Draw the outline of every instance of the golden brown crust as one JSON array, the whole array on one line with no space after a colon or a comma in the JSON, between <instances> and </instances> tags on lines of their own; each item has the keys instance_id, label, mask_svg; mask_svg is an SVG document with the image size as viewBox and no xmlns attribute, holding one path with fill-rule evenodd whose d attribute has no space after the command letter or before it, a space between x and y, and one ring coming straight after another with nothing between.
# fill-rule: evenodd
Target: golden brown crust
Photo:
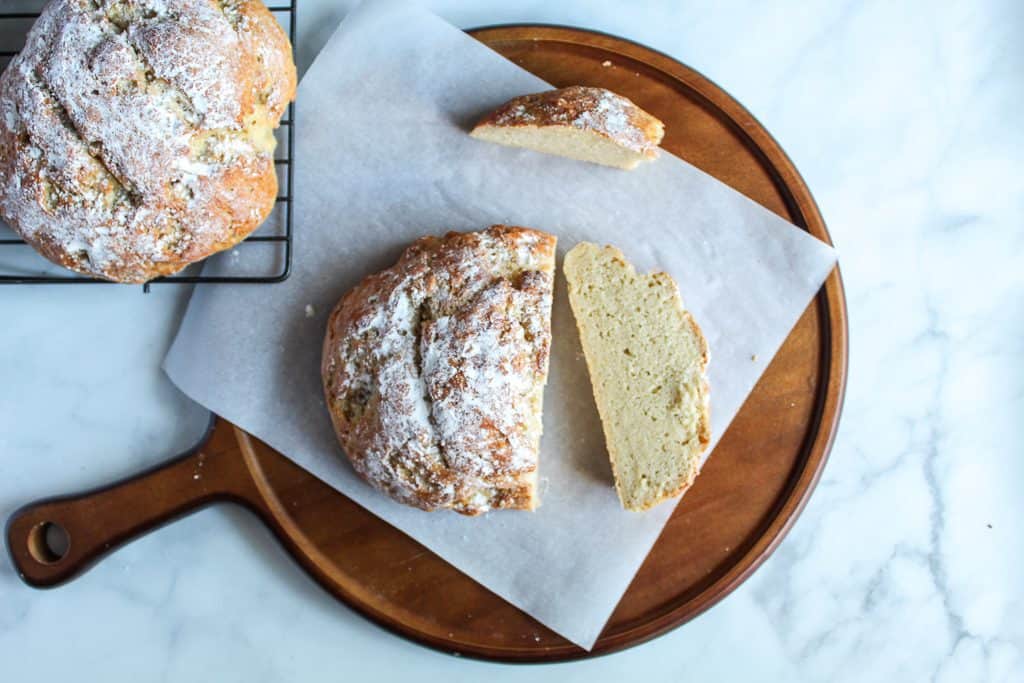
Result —
<instances>
[{"instance_id":1,"label":"golden brown crust","mask_svg":"<svg viewBox=\"0 0 1024 683\"><path fill-rule=\"evenodd\" d=\"M272 131L295 93L295 72L287 37L260 0L51 0L30 32L26 45L0 79L0 216L45 257L77 272L123 282L140 282L179 271L187 265L238 243L272 212L277 188Z\"/></svg>"},{"instance_id":2,"label":"golden brown crust","mask_svg":"<svg viewBox=\"0 0 1024 683\"><path fill-rule=\"evenodd\" d=\"M404 252L395 266L370 276L343 296L329 318L321 365L327 405L340 443L357 473L378 489L402 503L428 510L449 508L470 516L495 508L532 509L536 503L535 493L542 393L548 366L555 237L525 228L495 225L487 231L420 238Z\"/></svg>"},{"instance_id":3,"label":"golden brown crust","mask_svg":"<svg viewBox=\"0 0 1024 683\"><path fill-rule=\"evenodd\" d=\"M664 135L664 126L662 122L636 105L627 98L602 88L579 86L573 86L514 98L483 118L475 127L494 126L508 127L523 126L548 127L571 127L595 132L626 148L652 158L656 156L656 150Z\"/></svg>"}]
</instances>

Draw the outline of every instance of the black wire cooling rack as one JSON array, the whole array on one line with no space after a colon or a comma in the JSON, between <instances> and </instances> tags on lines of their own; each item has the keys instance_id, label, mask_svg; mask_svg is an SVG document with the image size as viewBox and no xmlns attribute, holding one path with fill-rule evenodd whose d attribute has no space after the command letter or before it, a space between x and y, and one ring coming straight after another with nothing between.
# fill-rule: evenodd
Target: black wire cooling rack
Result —
<instances>
[{"instance_id":1,"label":"black wire cooling rack","mask_svg":"<svg viewBox=\"0 0 1024 683\"><path fill-rule=\"evenodd\" d=\"M252 274L226 274L211 276L188 274L202 266L194 265L181 274L159 278L143 285L148 292L150 284L227 283L274 283L286 280L291 273L293 229L293 178L295 119L294 104L291 104L280 124L279 143L275 160L281 187L274 211L265 225L234 248L237 249L276 249L274 257L260 259L270 264L266 273ZM39 16L39 12L16 12L4 11L0 8L0 72L16 56L33 21ZM109 284L108 281L72 274L52 274L43 270L38 274L25 274L26 267L13 268L6 259L0 259L0 284ZM287 29L293 49L296 43L296 0L290 2L268 3L268 8ZM34 251L0 222L0 254L10 254L9 250ZM45 265L49 271L54 269L47 261ZM6 0L0 0L0 5L6 4Z\"/></svg>"}]
</instances>

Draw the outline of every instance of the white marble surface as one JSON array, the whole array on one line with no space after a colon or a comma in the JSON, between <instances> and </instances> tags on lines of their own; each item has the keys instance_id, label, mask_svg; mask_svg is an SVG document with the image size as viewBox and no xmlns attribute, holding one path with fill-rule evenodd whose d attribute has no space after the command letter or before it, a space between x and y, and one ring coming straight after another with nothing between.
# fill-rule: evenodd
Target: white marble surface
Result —
<instances>
[{"instance_id":1,"label":"white marble surface","mask_svg":"<svg viewBox=\"0 0 1024 683\"><path fill-rule=\"evenodd\" d=\"M630 37L692 64L730 91L767 125L795 161L818 200L841 256L850 309L851 363L845 414L829 466L804 515L778 551L750 581L708 614L652 643L595 661L524 669L459 660L399 640L331 601L296 568L262 527L244 512L226 507L208 509L121 550L71 585L45 592L30 590L0 561L0 680L55 680L64 675L109 681L407 680L414 676L452 680L603 680L643 671L645 680L860 680L1024 681L1024 502L1016 493L1024 482L1024 226L1024 78L1024 2L559 2L429 2L441 15L462 26L530 20L580 25ZM178 289L17 287L0 289L0 517L33 498L99 484L170 456L197 438L207 418L171 387L158 368L188 294ZM352 2L300 0L301 60L306 65Z\"/></svg>"}]
</instances>

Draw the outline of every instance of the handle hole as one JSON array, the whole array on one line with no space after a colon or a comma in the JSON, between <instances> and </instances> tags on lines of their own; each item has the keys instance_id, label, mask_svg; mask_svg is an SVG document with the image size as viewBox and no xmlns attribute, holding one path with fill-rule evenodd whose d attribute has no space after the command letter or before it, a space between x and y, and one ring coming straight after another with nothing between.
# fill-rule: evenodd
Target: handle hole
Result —
<instances>
[{"instance_id":1,"label":"handle hole","mask_svg":"<svg viewBox=\"0 0 1024 683\"><path fill-rule=\"evenodd\" d=\"M60 561L67 554L70 543L69 533L61 525L51 522L43 522L34 526L28 536L28 551L37 562L44 564L54 564Z\"/></svg>"}]
</instances>

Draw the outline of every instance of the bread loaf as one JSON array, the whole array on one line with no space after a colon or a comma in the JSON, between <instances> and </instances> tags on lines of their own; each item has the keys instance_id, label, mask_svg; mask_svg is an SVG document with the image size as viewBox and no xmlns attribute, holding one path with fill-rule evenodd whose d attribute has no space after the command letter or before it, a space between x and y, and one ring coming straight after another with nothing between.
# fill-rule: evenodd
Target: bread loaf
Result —
<instances>
[{"instance_id":1,"label":"bread loaf","mask_svg":"<svg viewBox=\"0 0 1024 683\"><path fill-rule=\"evenodd\" d=\"M395 266L366 278L342 298L330 316L323 349L322 370L326 401L340 443L355 470L371 485L400 502L427 510L450 509L472 516L496 508L531 509L537 505L536 487L542 401L548 365L555 237L521 227L493 226L487 231L422 238L405 251Z\"/></svg>"},{"instance_id":2,"label":"bread loaf","mask_svg":"<svg viewBox=\"0 0 1024 683\"><path fill-rule=\"evenodd\" d=\"M25 47L0 76L0 216L47 259L81 273L122 282L140 282L171 273L242 240L271 213L277 190L274 130L295 93L296 75L288 39L273 16L259 0L51 0L29 33Z\"/></svg>"}]
</instances>

